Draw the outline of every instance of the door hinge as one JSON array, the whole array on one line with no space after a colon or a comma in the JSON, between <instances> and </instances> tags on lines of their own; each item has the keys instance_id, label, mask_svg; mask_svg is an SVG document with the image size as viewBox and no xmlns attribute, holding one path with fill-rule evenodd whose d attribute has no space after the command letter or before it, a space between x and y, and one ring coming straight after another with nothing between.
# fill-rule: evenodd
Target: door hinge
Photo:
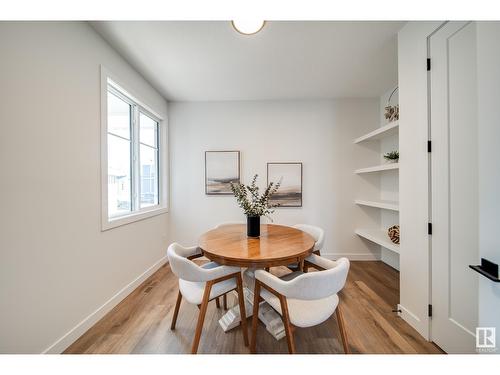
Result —
<instances>
[{"instance_id":1,"label":"door hinge","mask_svg":"<svg viewBox=\"0 0 500 375\"><path fill-rule=\"evenodd\" d=\"M431 146L431 142L429 139L427 142L427 152L428 152L430 153L432 148Z\"/></svg>"},{"instance_id":2,"label":"door hinge","mask_svg":"<svg viewBox=\"0 0 500 375\"><path fill-rule=\"evenodd\" d=\"M431 69L431 59L429 58L427 58L427 71L430 71Z\"/></svg>"},{"instance_id":3,"label":"door hinge","mask_svg":"<svg viewBox=\"0 0 500 375\"><path fill-rule=\"evenodd\" d=\"M428 234L431 235L432 235L432 223L428 223Z\"/></svg>"},{"instance_id":4,"label":"door hinge","mask_svg":"<svg viewBox=\"0 0 500 375\"><path fill-rule=\"evenodd\" d=\"M432 306L430 303L428 306L428 317L432 317Z\"/></svg>"}]
</instances>

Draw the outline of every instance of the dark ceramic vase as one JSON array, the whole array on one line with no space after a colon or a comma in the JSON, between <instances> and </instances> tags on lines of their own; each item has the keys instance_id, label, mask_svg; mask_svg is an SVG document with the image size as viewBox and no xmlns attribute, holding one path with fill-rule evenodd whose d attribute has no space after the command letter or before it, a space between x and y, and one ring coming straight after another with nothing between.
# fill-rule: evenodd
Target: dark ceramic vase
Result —
<instances>
[{"instance_id":1,"label":"dark ceramic vase","mask_svg":"<svg viewBox=\"0 0 500 375\"><path fill-rule=\"evenodd\" d=\"M256 238L260 236L260 216L247 216L247 236Z\"/></svg>"}]
</instances>

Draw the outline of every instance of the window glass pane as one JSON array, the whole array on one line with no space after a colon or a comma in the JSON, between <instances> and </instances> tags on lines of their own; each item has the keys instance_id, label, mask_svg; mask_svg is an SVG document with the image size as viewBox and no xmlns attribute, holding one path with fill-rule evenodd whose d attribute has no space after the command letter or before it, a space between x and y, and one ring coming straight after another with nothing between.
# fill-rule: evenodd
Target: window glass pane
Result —
<instances>
[{"instance_id":1,"label":"window glass pane","mask_svg":"<svg viewBox=\"0 0 500 375\"><path fill-rule=\"evenodd\" d=\"M108 132L125 138L130 139L131 110L130 105L112 93L108 91Z\"/></svg>"},{"instance_id":2,"label":"window glass pane","mask_svg":"<svg viewBox=\"0 0 500 375\"><path fill-rule=\"evenodd\" d=\"M145 145L140 144L140 207L142 208L152 206L158 204L158 153L156 149Z\"/></svg>"},{"instance_id":3,"label":"window glass pane","mask_svg":"<svg viewBox=\"0 0 500 375\"><path fill-rule=\"evenodd\" d=\"M130 162L131 146L130 141L120 138L108 133L108 214L110 217L117 216L129 213L132 207L131 202L131 173Z\"/></svg>"},{"instance_id":4,"label":"window glass pane","mask_svg":"<svg viewBox=\"0 0 500 375\"><path fill-rule=\"evenodd\" d=\"M140 112L140 142L153 147L157 147L157 129L158 123L152 119L148 116Z\"/></svg>"}]
</instances>

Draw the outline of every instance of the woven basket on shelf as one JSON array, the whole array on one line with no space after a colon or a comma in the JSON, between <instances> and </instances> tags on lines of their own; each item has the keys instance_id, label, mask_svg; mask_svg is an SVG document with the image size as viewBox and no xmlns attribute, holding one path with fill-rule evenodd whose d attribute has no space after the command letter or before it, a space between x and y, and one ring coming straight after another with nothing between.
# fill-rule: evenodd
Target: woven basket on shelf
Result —
<instances>
[{"instance_id":1,"label":"woven basket on shelf","mask_svg":"<svg viewBox=\"0 0 500 375\"><path fill-rule=\"evenodd\" d=\"M399 225L394 225L388 229L388 235L390 239L393 243L398 244L400 243L400 229Z\"/></svg>"},{"instance_id":2,"label":"woven basket on shelf","mask_svg":"<svg viewBox=\"0 0 500 375\"><path fill-rule=\"evenodd\" d=\"M391 103L391 99L394 94L398 89L398 87L396 87L392 92L388 100L387 106L385 108L385 113L384 115L386 119L390 122L396 121L399 120L399 105L392 106Z\"/></svg>"}]
</instances>

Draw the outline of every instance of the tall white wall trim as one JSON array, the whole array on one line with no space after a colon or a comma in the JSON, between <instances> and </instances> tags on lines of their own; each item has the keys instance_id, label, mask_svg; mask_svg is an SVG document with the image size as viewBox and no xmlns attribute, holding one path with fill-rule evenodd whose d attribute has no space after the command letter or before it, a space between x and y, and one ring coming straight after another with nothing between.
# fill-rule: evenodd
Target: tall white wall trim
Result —
<instances>
[{"instance_id":1,"label":"tall white wall trim","mask_svg":"<svg viewBox=\"0 0 500 375\"><path fill-rule=\"evenodd\" d=\"M428 134L427 73L426 69L427 49L427 37L443 23L441 22L409 22L398 32L398 61L400 114L399 145L401 155L399 184L401 241L400 248L400 303L406 311L411 311L412 315L403 313L402 317L426 339L430 339L430 323L427 314L430 301L430 259L429 236L427 232L429 195L428 160L427 146Z\"/></svg>"}]
</instances>

